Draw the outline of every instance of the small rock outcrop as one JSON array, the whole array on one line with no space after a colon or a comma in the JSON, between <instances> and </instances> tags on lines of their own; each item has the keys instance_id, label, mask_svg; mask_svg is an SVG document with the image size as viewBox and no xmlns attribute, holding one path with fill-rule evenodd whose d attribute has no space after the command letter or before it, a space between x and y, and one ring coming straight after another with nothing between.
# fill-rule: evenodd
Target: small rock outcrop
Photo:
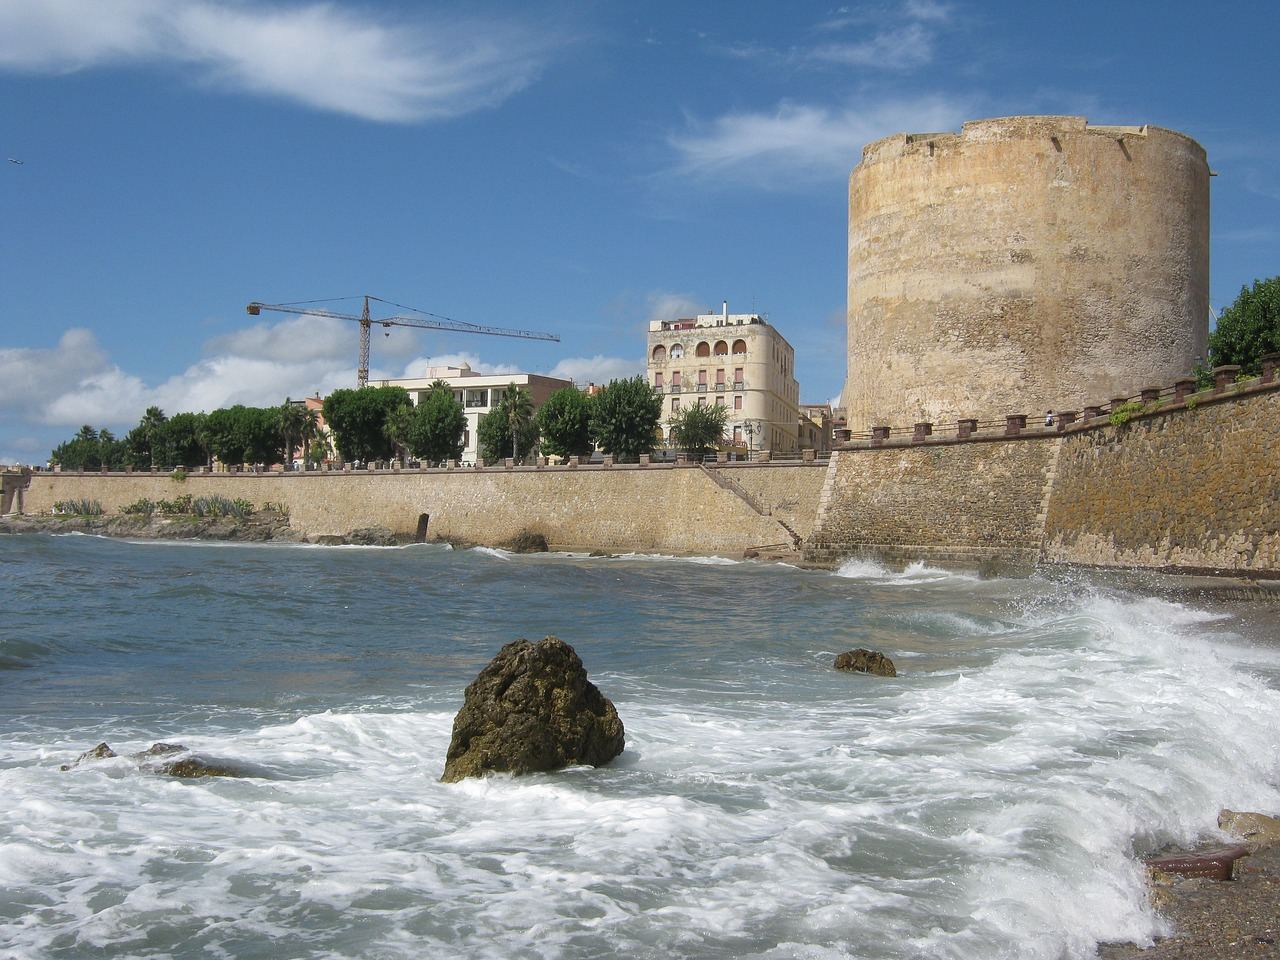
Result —
<instances>
[{"instance_id":1,"label":"small rock outcrop","mask_svg":"<svg viewBox=\"0 0 1280 960\"><path fill-rule=\"evenodd\" d=\"M1254 812L1239 812L1223 809L1218 816L1218 827L1244 841L1252 853L1280 845L1280 818L1270 816Z\"/></svg>"},{"instance_id":2,"label":"small rock outcrop","mask_svg":"<svg viewBox=\"0 0 1280 960\"><path fill-rule=\"evenodd\" d=\"M513 553L526 553L547 552L549 548L547 540L543 534L535 531L523 530L502 546Z\"/></svg>"},{"instance_id":3,"label":"small rock outcrop","mask_svg":"<svg viewBox=\"0 0 1280 960\"><path fill-rule=\"evenodd\" d=\"M218 777L246 777L245 772L223 762L211 760L192 754L184 745L158 742L147 749L130 755L144 770L163 775L181 778ZM62 765L60 769L65 772L86 761L114 758L119 756L104 742L84 753L71 764ZM167 760L163 758L174 757L181 754L188 754L179 758Z\"/></svg>"},{"instance_id":4,"label":"small rock outcrop","mask_svg":"<svg viewBox=\"0 0 1280 960\"><path fill-rule=\"evenodd\" d=\"M835 659L834 664L835 669L845 671L866 673L886 677L896 677L897 673L893 661L882 653L861 648L839 654Z\"/></svg>"},{"instance_id":5,"label":"small rock outcrop","mask_svg":"<svg viewBox=\"0 0 1280 960\"><path fill-rule=\"evenodd\" d=\"M379 526L352 530L345 538L346 543L354 545L369 546L395 546L399 542L394 534L389 528Z\"/></svg>"},{"instance_id":6,"label":"small rock outcrop","mask_svg":"<svg viewBox=\"0 0 1280 960\"><path fill-rule=\"evenodd\" d=\"M464 703L455 719L442 780L448 782L499 772L522 774L550 771L581 764L601 766L623 751L625 730L614 706L588 679L584 666L572 647L551 635L536 644L522 638L506 645L466 688Z\"/></svg>"},{"instance_id":7,"label":"small rock outcrop","mask_svg":"<svg viewBox=\"0 0 1280 960\"><path fill-rule=\"evenodd\" d=\"M60 771L68 771L84 762L94 760L114 758L118 755L111 749L107 743L103 742L83 753L74 761L70 764L65 764L60 767Z\"/></svg>"}]
</instances>

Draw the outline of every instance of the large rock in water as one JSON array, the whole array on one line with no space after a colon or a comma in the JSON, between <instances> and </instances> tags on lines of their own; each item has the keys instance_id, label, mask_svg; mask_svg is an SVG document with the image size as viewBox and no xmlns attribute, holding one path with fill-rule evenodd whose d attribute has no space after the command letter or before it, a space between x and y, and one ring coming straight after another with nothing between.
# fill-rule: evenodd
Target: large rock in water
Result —
<instances>
[{"instance_id":1,"label":"large rock in water","mask_svg":"<svg viewBox=\"0 0 1280 960\"><path fill-rule=\"evenodd\" d=\"M520 774L549 771L580 764L601 766L623 751L624 727L612 703L589 680L580 659L569 644L550 636L535 644L523 638L506 645L466 689L464 704L455 719L442 780L446 783L497 772Z\"/></svg>"},{"instance_id":2,"label":"large rock in water","mask_svg":"<svg viewBox=\"0 0 1280 960\"><path fill-rule=\"evenodd\" d=\"M835 669L846 671L867 673L887 677L896 677L896 669L891 659L879 652L860 648L837 655L834 662Z\"/></svg>"}]
</instances>

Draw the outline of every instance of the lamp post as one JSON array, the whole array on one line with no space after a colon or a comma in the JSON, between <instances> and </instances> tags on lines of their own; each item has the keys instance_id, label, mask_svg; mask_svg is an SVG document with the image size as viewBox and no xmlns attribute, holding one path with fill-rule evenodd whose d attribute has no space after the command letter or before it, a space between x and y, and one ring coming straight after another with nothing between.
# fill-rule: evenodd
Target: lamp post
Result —
<instances>
[{"instance_id":1,"label":"lamp post","mask_svg":"<svg viewBox=\"0 0 1280 960\"><path fill-rule=\"evenodd\" d=\"M753 440L758 428L756 421L750 420L745 420L743 427L748 439L749 453L749 460L753 459Z\"/></svg>"}]
</instances>

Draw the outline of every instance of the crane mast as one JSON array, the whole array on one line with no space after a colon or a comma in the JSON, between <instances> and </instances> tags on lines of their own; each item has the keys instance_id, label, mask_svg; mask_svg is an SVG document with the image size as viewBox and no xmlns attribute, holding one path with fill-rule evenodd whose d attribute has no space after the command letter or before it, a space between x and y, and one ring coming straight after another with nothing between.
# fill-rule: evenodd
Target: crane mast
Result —
<instances>
[{"instance_id":1,"label":"crane mast","mask_svg":"<svg viewBox=\"0 0 1280 960\"><path fill-rule=\"evenodd\" d=\"M361 389L367 385L370 359L370 334L372 325L376 323L387 329L395 326L560 342L558 335L543 332L486 326L456 320L401 306L370 295L364 295L362 314L356 315L316 307L309 305L325 301L307 301L279 304L270 304L253 300L246 308L248 315L257 316L264 310L302 315L349 320L359 324L359 358L357 372L357 384ZM375 319L371 317L370 299L418 313L427 318L396 316Z\"/></svg>"}]
</instances>

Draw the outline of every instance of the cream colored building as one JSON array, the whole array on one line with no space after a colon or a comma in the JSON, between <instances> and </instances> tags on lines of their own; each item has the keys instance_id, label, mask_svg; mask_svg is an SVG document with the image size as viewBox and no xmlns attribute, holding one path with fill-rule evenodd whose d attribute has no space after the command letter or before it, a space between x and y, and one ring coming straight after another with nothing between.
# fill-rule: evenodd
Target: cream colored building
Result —
<instances>
[{"instance_id":1,"label":"cream colored building","mask_svg":"<svg viewBox=\"0 0 1280 960\"><path fill-rule=\"evenodd\" d=\"M478 463L478 426L480 417L489 412L499 401L501 395L510 384L527 389L535 412L557 390L574 386L572 381L535 374L522 373L498 375L486 375L475 372L466 363L458 367L427 367L424 377L383 380L371 384L378 386L399 386L406 389L415 405L424 399L432 383L441 379L452 387L455 398L462 404L467 422L464 438L463 462Z\"/></svg>"},{"instance_id":2,"label":"cream colored building","mask_svg":"<svg viewBox=\"0 0 1280 960\"><path fill-rule=\"evenodd\" d=\"M662 425L669 440L669 420L687 405L720 405L728 408L727 433L733 447L792 455L799 451L799 389L794 374L794 350L784 337L758 314L729 314L727 303L720 314L702 314L693 318L651 321L648 334L647 377L656 392L663 394Z\"/></svg>"}]
</instances>

